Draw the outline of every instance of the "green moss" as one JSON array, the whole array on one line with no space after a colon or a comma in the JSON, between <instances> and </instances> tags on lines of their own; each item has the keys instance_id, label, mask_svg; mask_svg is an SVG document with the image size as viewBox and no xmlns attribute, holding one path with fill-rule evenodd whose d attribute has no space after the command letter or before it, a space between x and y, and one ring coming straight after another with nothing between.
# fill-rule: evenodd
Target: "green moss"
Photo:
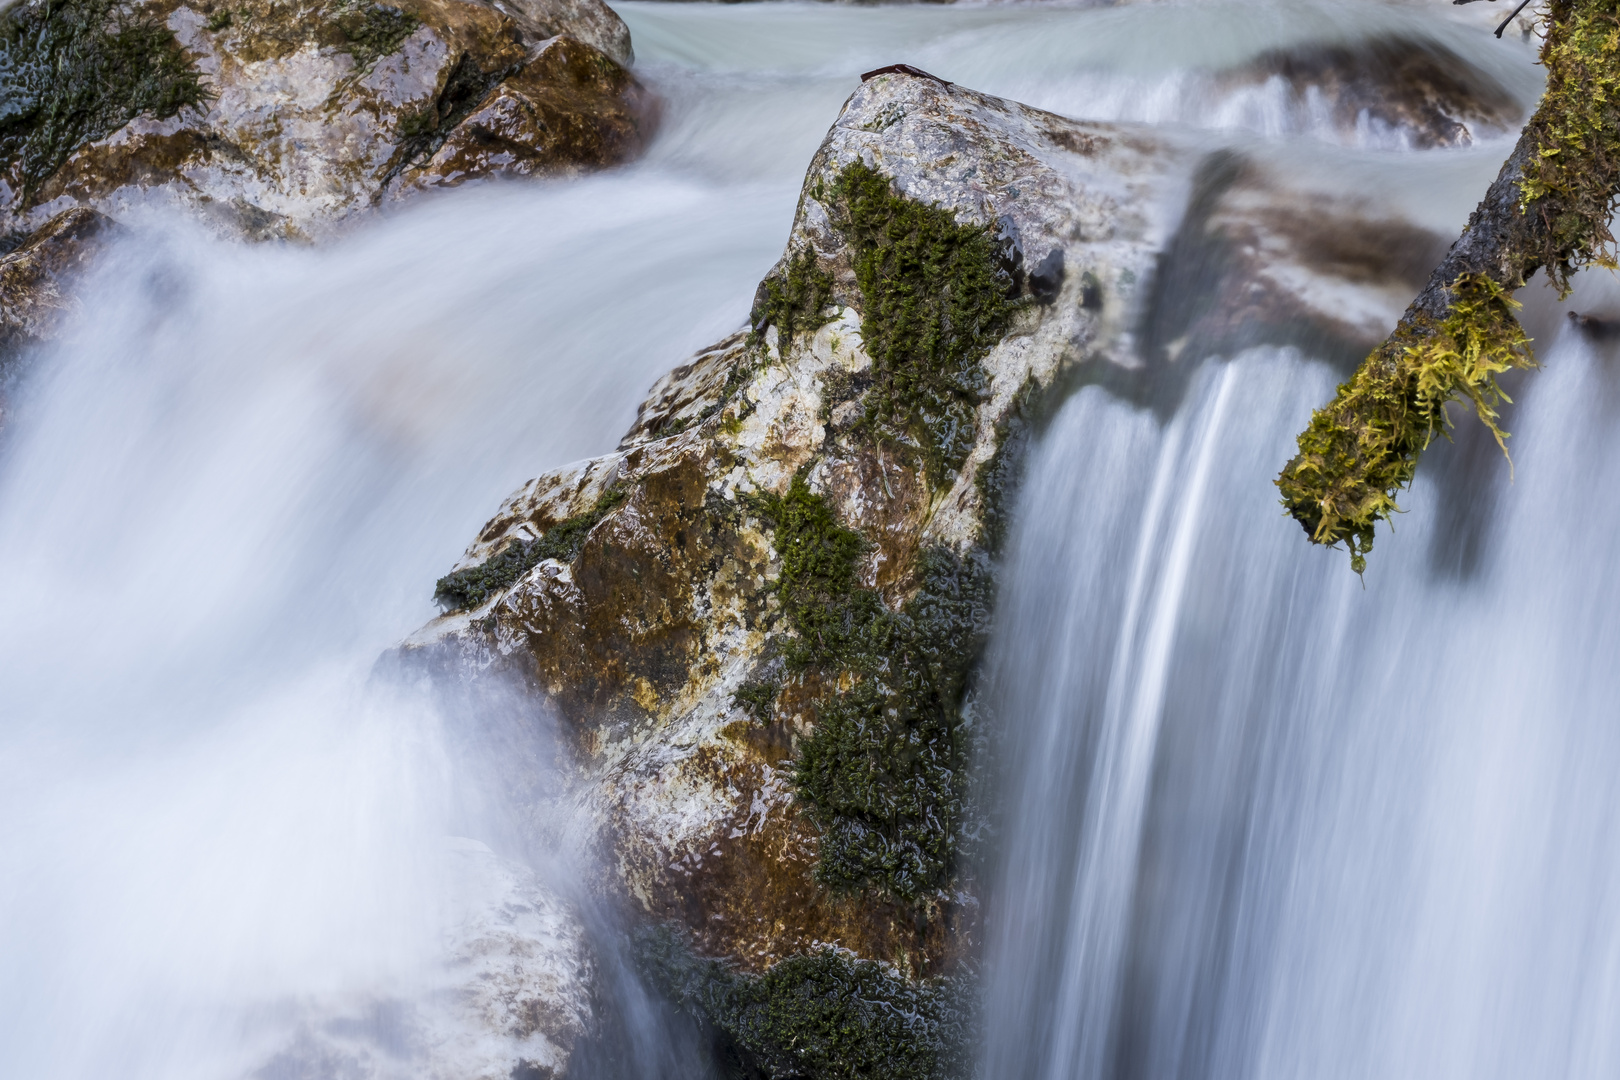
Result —
<instances>
[{"instance_id":1,"label":"green moss","mask_svg":"<svg viewBox=\"0 0 1620 1080\"><path fill-rule=\"evenodd\" d=\"M741 708L759 723L768 723L772 718L775 702L783 685L779 681L764 680L746 682L733 694L732 705Z\"/></svg>"},{"instance_id":2,"label":"green moss","mask_svg":"<svg viewBox=\"0 0 1620 1080\"><path fill-rule=\"evenodd\" d=\"M221 8L211 14L206 23L207 29L216 33L230 27L234 20L233 14L229 8Z\"/></svg>"},{"instance_id":3,"label":"green moss","mask_svg":"<svg viewBox=\"0 0 1620 1080\"><path fill-rule=\"evenodd\" d=\"M1540 106L1527 128L1535 137L1538 155L1527 167L1521 189L1523 211L1541 216L1547 231L1537 259L1564 293L1568 293L1570 276L1579 266L1591 263L1616 269L1615 242L1609 226L1615 207L1615 192L1620 186L1620 3L1615 0L1552 0L1545 20L1546 36L1540 60L1547 69L1547 86Z\"/></svg>"},{"instance_id":4,"label":"green moss","mask_svg":"<svg viewBox=\"0 0 1620 1080\"><path fill-rule=\"evenodd\" d=\"M358 69L369 69L379 58L396 52L421 23L416 17L398 8L380 4L357 5L351 2L338 4L333 20L342 32L347 43L346 51L352 56Z\"/></svg>"},{"instance_id":5,"label":"green moss","mask_svg":"<svg viewBox=\"0 0 1620 1080\"><path fill-rule=\"evenodd\" d=\"M41 185L78 147L109 135L138 116L171 117L185 107L201 105L209 96L171 33L157 18L134 14L113 0L23 0L0 14L0 158L20 178L19 204L29 205Z\"/></svg>"},{"instance_id":6,"label":"green moss","mask_svg":"<svg viewBox=\"0 0 1620 1080\"><path fill-rule=\"evenodd\" d=\"M1534 365L1529 343L1512 311L1518 306L1501 286L1480 275L1465 275L1452 284L1448 317L1436 327L1406 323L1339 389L1334 401L1314 414L1309 427L1298 439L1299 453L1276 480L1286 507L1318 544L1346 543L1356 573L1365 570L1365 556L1372 548L1375 523L1397 511L1395 492L1411 483L1420 453L1448 424L1447 403L1465 398L1505 451L1506 433L1500 429L1497 406L1507 399L1495 378L1506 370Z\"/></svg>"},{"instance_id":7,"label":"green moss","mask_svg":"<svg viewBox=\"0 0 1620 1080\"><path fill-rule=\"evenodd\" d=\"M816 879L839 894L875 889L906 903L922 903L949 885L955 873L966 790L967 733L962 707L970 672L987 632L992 590L988 565L944 547L927 549L918 559L919 590L900 612L889 609L876 592L860 585L856 568L867 544L860 534L837 522L829 505L798 476L785 496L759 499L756 511L773 526L782 568L777 587L785 616L798 636L784 644L783 655L790 669L818 668L832 684L845 674L849 688L818 701L816 728L800 744L793 775L798 798L820 835Z\"/></svg>"},{"instance_id":8,"label":"green moss","mask_svg":"<svg viewBox=\"0 0 1620 1080\"><path fill-rule=\"evenodd\" d=\"M852 665L872 651L874 627L885 611L878 594L858 585L858 561L868 546L859 532L839 524L825 498L811 492L802 475L794 478L786 496L764 495L751 500L751 507L775 529L774 544L782 563L776 588L785 613L799 638L784 645L784 654L791 666L801 668L811 663Z\"/></svg>"},{"instance_id":9,"label":"green moss","mask_svg":"<svg viewBox=\"0 0 1620 1080\"><path fill-rule=\"evenodd\" d=\"M439 119L436 108L431 105L418 112L406 115L400 120L399 131L402 139L411 140L430 134L438 127Z\"/></svg>"},{"instance_id":10,"label":"green moss","mask_svg":"<svg viewBox=\"0 0 1620 1080\"><path fill-rule=\"evenodd\" d=\"M823 313L832 300L833 277L819 267L814 249L807 248L792 254L783 273L767 277L762 284L760 302L753 319L755 341L760 340L767 326L776 325L779 335L779 347L785 351L793 336L800 331L817 329L830 319Z\"/></svg>"},{"instance_id":11,"label":"green moss","mask_svg":"<svg viewBox=\"0 0 1620 1080\"><path fill-rule=\"evenodd\" d=\"M874 362L874 384L867 397L866 416L881 426L907 436L921 449L928 481L935 486L947 485L966 460L976 434L976 410L988 386L981 360L1003 335L1014 306L1009 297L1011 282L997 267L994 232L986 227L959 224L949 210L916 202L895 193L888 178L858 161L846 168L822 197L830 197L834 220L852 247L856 277L863 299L862 333L866 350Z\"/></svg>"},{"instance_id":12,"label":"green moss","mask_svg":"<svg viewBox=\"0 0 1620 1080\"><path fill-rule=\"evenodd\" d=\"M590 510L558 523L547 530L541 538L530 542L513 542L497 554L479 565L450 573L436 581L435 600L447 611L476 607L490 596L509 587L541 561L549 559L570 563L578 556L589 534L601 520L625 501L628 492L616 486L603 493Z\"/></svg>"},{"instance_id":13,"label":"green moss","mask_svg":"<svg viewBox=\"0 0 1620 1080\"><path fill-rule=\"evenodd\" d=\"M781 961L763 975L742 974L717 961L696 959L678 931L662 928L639 934L636 952L642 968L677 1004L724 1034L733 1074L760 1075L777 1080L942 1080L967 1075L976 985L970 976L920 981L907 980L889 967L829 948Z\"/></svg>"}]
</instances>

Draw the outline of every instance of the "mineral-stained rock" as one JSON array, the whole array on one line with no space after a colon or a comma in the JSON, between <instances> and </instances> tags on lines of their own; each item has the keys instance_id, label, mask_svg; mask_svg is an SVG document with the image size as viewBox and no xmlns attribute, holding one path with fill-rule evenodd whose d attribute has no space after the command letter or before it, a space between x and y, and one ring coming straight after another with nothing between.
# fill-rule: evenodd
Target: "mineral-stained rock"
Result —
<instances>
[{"instance_id":1,"label":"mineral-stained rock","mask_svg":"<svg viewBox=\"0 0 1620 1080\"><path fill-rule=\"evenodd\" d=\"M995 561L1028 430L1061 389L1089 379L1127 388L1148 367L1189 363L1193 353L1140 332L1176 280L1201 290L1180 325L1229 348L1285 338L1294 323L1351 335L1326 283L1386 285L1358 248L1321 239L1354 232L1355 215L1338 206L1308 230L1285 216L1275 231L1252 202L1289 199L1238 158L1206 157L1143 128L1072 121L905 70L872 76L850 98L810 166L785 255L761 285L748 325L659 380L615 452L542 475L508 498L437 590L448 611L401 646L399 659L457 679L511 681L558 712L575 769L566 794L535 809L536 824L596 850L608 890L628 896L650 924L676 925L652 966L680 1001L697 1004L768 1075L814 1076L839 1027L893 1013L927 986L921 1018L871 1035L898 1047L889 1075L929 1077L960 1056L948 1037L974 950L977 905L964 857L978 816L962 778L987 721L975 715L971 673L987 629ZM1263 280L1245 245L1292 250L1302 273ZM1212 280L1177 278L1179 258L1200 264L1217 247ZM1259 290L1269 296L1220 317L1203 307ZM831 986L853 995L829 1012Z\"/></svg>"},{"instance_id":2,"label":"mineral-stained rock","mask_svg":"<svg viewBox=\"0 0 1620 1080\"><path fill-rule=\"evenodd\" d=\"M30 229L65 207L84 204L113 215L146 204L186 206L228 233L252 237L315 238L350 216L407 189L406 172L440 183L497 173L556 174L618 163L637 152L653 122L647 94L624 68L631 56L624 24L599 0L236 0L149 0L123 10L92 0L24 0L7 13L5 90L20 105L0 120L0 211L12 231ZM144 81L111 78L132 65L149 69ZM49 77L46 66L78 64L68 76Z\"/></svg>"}]
</instances>

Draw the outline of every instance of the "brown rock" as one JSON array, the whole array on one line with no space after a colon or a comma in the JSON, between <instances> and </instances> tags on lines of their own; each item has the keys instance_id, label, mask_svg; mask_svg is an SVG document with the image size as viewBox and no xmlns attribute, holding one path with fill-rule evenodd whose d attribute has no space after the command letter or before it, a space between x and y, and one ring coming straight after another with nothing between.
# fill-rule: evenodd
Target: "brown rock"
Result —
<instances>
[{"instance_id":1,"label":"brown rock","mask_svg":"<svg viewBox=\"0 0 1620 1080\"><path fill-rule=\"evenodd\" d=\"M0 425L4 425L10 410L5 397L5 383L9 381L20 353L29 347L52 340L76 305L72 290L74 280L89 266L105 242L112 222L88 208L74 208L56 215L0 260Z\"/></svg>"},{"instance_id":2,"label":"brown rock","mask_svg":"<svg viewBox=\"0 0 1620 1080\"><path fill-rule=\"evenodd\" d=\"M403 174L401 188L451 186L473 179L497 175L514 176L555 175L614 165L630 159L640 151L652 117L651 98L627 72L596 49L565 37L552 38L515 74L495 86L451 132L437 152L424 165L411 167Z\"/></svg>"},{"instance_id":3,"label":"brown rock","mask_svg":"<svg viewBox=\"0 0 1620 1080\"><path fill-rule=\"evenodd\" d=\"M184 207L229 234L253 238L317 239L351 217L423 184L456 183L475 177L573 172L621 162L638 151L656 118L646 93L623 66L630 58L627 30L601 0L243 0L149 0L132 10L170 30L207 91L207 100L165 119L141 115L110 134L77 147L55 171L31 189L13 160L0 166L0 219L13 230L32 229L70 205L87 205L114 216L144 205Z\"/></svg>"},{"instance_id":4,"label":"brown rock","mask_svg":"<svg viewBox=\"0 0 1620 1080\"><path fill-rule=\"evenodd\" d=\"M23 347L51 339L73 306L71 287L73 279L87 267L104 244L111 221L93 210L77 207L54 216L0 261L0 363Z\"/></svg>"}]
</instances>

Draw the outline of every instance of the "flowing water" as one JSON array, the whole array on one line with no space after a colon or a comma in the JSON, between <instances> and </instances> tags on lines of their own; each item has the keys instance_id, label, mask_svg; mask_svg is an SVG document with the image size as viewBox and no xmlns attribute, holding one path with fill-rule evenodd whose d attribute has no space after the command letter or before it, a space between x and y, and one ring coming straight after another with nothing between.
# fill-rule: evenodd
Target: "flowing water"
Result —
<instances>
[{"instance_id":1,"label":"flowing water","mask_svg":"<svg viewBox=\"0 0 1620 1080\"><path fill-rule=\"evenodd\" d=\"M506 492L543 468L611 448L652 379L737 324L786 236L804 167L860 71L895 61L1074 116L1154 121L1197 145L1230 146L1336 184L1439 232L1455 232L1506 152L1503 132L1470 149L1420 151L1380 124L1342 125L1274 80L1230 85L1218 73L1270 49L1411 33L1441 41L1529 103L1539 88L1527 47L1428 6L1207 1L1103 8L624 4L643 76L668 102L661 136L635 168L565 184L495 185L428 200L317 251L221 244L173 220L141 220L92 281L87 320L16 388L0 454L0 821L0 1076L59 1078L359 1078L497 1075L523 1048L473 1039L440 1007L446 934L514 874L583 906L603 964L613 966L612 920L577 893L578 857L537 844L480 781L489 745L468 745L437 701L373 675L376 656L431 615L431 586ZM1620 1066L1611 1026L1620 980L1614 840L1616 572L1605 557L1615 521L1602 496L1620 457L1610 434L1620 399L1607 354L1573 336L1553 342L1514 416L1517 482L1472 440L1440 451L1362 583L1278 515L1269 480L1334 373L1298 352L1261 350L1205 363L1171 416L1084 388L1053 419L1034 455L1011 551L990 682L1008 733L999 765L1008 788L990 905L984 1074L999 1077L1612 1077ZM625 1040L608 1070L631 1076L700 1076L703 1066L628 977L609 978ZM529 745L546 739L547 717L511 702L492 726Z\"/></svg>"}]
</instances>

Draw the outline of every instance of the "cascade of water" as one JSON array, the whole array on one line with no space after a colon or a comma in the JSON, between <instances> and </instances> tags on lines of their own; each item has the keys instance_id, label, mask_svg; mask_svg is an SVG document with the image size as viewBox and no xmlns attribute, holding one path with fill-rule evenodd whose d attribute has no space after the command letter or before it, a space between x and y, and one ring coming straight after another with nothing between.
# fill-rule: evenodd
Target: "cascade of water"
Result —
<instances>
[{"instance_id":1,"label":"cascade of water","mask_svg":"<svg viewBox=\"0 0 1620 1080\"><path fill-rule=\"evenodd\" d=\"M758 278L780 252L804 166L859 70L900 60L1071 115L1171 121L1223 131L1216 139L1319 135L1301 160L1390 191L1469 190L1497 166L1499 147L1419 164L1281 103L1276 85L1212 98L1210 72L1279 45L1423 25L1528 99L1535 74L1469 36L1397 6L1344 15L1336 4L855 9L798 3L744 8L626 3L644 75L671 104L644 166L580 182L463 190L364 229L323 251L230 247L163 221L138 222L89 288L90 322L38 364L0 449L0 822L0 1075L72 1078L473 1076L512 1048L468 1044L435 1006L445 930L516 872L576 901L567 854L528 848L431 699L371 677L376 655L431 614L430 587L502 496L542 467L609 448L652 379L740 322ZM1424 1040L1426 993L1466 997L1487 1034L1499 1008L1577 1031L1571 1074L1596 1075L1615 1053L1597 1025L1616 993L1606 895L1585 868L1606 838L1605 764L1577 719L1604 715L1607 689L1580 674L1604 650L1602 528L1565 507L1513 507L1492 556L1498 576L1546 541L1534 521L1571 524L1563 564L1591 568L1591 591L1564 570L1512 580L1499 601L1428 576L1422 560L1390 544L1388 584L1474 625L1533 628L1544 676L1505 691L1559 702L1568 753L1506 719L1470 742L1471 709L1507 718L1497 683L1472 698L1458 671L1508 661L1484 628L1417 666L1417 626L1374 611L1339 565L1305 555L1262 484L1327 376L1269 353L1205 371L1168 427L1092 388L1067 405L1036 464L1015 553L1000 660L1021 777L992 957L1006 1010L990 1028L994 1075L1098 1076L1125 1063L1144 1074L1222 1061L1218 1075L1404 1075L1385 1063L1445 1065L1476 1029L1445 1028L1450 1044ZM1565 891L1559 931L1467 967L1477 936L1515 928L1545 897L1480 829L1506 828L1529 854L1536 825L1559 839L1541 872ZM629 979L616 1003L637 1040L602 1073L692 1075ZM1604 461L1600 395L1566 372L1533 406L1589 443L1573 462ZM1444 739L1516 782L1537 821L1519 823ZM1541 987L1542 945L1582 975L1565 998L1518 989L1492 996L1474 985ZM1398 706L1456 718L1441 734L1374 723ZM1524 455L1519 492L1571 465ZM1496 1043L1506 1061L1542 1063L1536 1045ZM514 709L522 740L545 736L545 718ZM1394 801L1361 824L1369 785ZM1453 198L1430 217L1453 228L1461 205ZM1443 843L1460 828L1477 858ZM1366 1034L1390 1035L1376 1061Z\"/></svg>"},{"instance_id":2,"label":"cascade of water","mask_svg":"<svg viewBox=\"0 0 1620 1080\"><path fill-rule=\"evenodd\" d=\"M1088 388L1057 416L1033 467L1014 544L998 645L997 703L1008 724L1011 799L992 923L987 1075L1030 1077L1606 1077L1620 1064L1610 1026L1594 1003L1611 1000L1620 965L1614 886L1616 797L1598 778L1620 761L1612 724L1616 669L1606 658L1620 586L1605 537L1615 518L1589 496L1615 467L1615 403L1607 361L1576 340L1545 351L1547 367L1515 422L1524 446L1510 491L1504 466L1470 482L1459 448L1434 462L1361 586L1338 554L1312 550L1276 511L1268 477L1330 378L1284 355L1252 353L1204 372L1169 425ZM1494 491L1497 508L1468 527L1488 529L1479 563L1459 575L1456 528L1435 512L1442 484L1471 483ZM1143 576L1161 579L1150 624L1136 615ZM1119 749L1132 739L1154 739L1151 764L1139 766ZM1185 449L1189 426L1205 430L1200 452ZM1136 767L1152 773L1130 803ZM1245 423L1219 423L1222 409L1241 410ZM1081 581L1054 604L1052 584Z\"/></svg>"}]
</instances>

